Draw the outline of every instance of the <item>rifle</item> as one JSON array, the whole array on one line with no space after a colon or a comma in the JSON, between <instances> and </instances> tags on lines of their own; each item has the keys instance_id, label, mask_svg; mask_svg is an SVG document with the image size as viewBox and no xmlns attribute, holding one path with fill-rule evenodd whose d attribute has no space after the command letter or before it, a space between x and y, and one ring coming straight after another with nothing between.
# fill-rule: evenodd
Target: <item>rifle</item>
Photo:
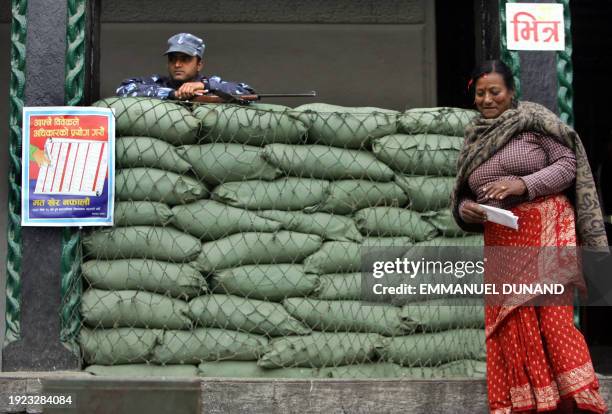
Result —
<instances>
[{"instance_id":1,"label":"rifle","mask_svg":"<svg viewBox=\"0 0 612 414\"><path fill-rule=\"evenodd\" d=\"M292 93L284 94L280 93L262 94L238 95L233 95L220 90L213 89L209 90L209 94L197 96L191 99L192 102L203 103L233 103L243 105L247 105L251 102L260 100L264 98L301 97L317 97L316 91L312 91L304 93ZM174 99L174 94L170 93L170 98Z\"/></svg>"}]
</instances>

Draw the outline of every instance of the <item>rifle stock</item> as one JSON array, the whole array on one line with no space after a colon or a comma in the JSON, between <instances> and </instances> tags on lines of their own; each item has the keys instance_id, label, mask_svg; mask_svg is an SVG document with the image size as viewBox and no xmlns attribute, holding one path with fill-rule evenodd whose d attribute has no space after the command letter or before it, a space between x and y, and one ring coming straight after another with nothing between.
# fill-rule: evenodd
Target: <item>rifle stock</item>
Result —
<instances>
[{"instance_id":1,"label":"rifle stock","mask_svg":"<svg viewBox=\"0 0 612 414\"><path fill-rule=\"evenodd\" d=\"M274 94L261 94L239 95L233 95L217 90L213 90L210 94L197 96L192 99L193 102L204 103L234 103L245 104L250 102L257 101L263 98L301 97L316 97L316 91L312 91L305 93Z\"/></svg>"}]
</instances>

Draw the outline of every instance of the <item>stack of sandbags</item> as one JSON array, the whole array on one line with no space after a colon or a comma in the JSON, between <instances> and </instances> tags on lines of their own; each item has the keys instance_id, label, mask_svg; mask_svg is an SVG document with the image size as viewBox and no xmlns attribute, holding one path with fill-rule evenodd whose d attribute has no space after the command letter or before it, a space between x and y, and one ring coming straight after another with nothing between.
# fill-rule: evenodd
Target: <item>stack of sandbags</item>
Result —
<instances>
[{"instance_id":1,"label":"stack of sandbags","mask_svg":"<svg viewBox=\"0 0 612 414\"><path fill-rule=\"evenodd\" d=\"M416 242L414 250L409 252L403 257L412 260L438 252L446 256L436 258L454 261L459 260L470 260L474 262L482 259L483 236L466 233L456 225L450 209L450 200L457 170L457 159L464 140L463 136L465 127L477 113L475 111L456 108L441 107L437 108L419 108L407 110L398 117L398 133L386 136L373 141L372 150L376 157L391 166L395 172L395 180L410 198L409 210L420 212L420 217L436 228L438 234L434 239ZM415 294L408 297L409 302L440 297ZM447 246L457 246L455 250L443 248ZM461 281L469 284L468 277ZM482 281L476 278L472 282L477 283Z\"/></svg>"},{"instance_id":2,"label":"stack of sandbags","mask_svg":"<svg viewBox=\"0 0 612 414\"><path fill-rule=\"evenodd\" d=\"M172 207L209 197L209 187L193 177L191 164L179 156L177 146L197 143L200 126L199 120L193 116L190 110L177 104L142 98L108 98L93 105L114 109L116 121L116 194L114 227L92 231L84 236L83 245L86 256L81 270L89 288L83 293L81 309L84 326L81 331L81 345L85 362L92 365L88 370L97 374L154 375L180 376L197 374L196 365L150 365L154 349L160 344L166 330L189 330L192 324L188 314L188 300L208 291L205 277L190 263L201 252L201 243L199 239L170 226L173 216Z\"/></svg>"},{"instance_id":3,"label":"stack of sandbags","mask_svg":"<svg viewBox=\"0 0 612 414\"><path fill-rule=\"evenodd\" d=\"M445 218L456 173L456 164L458 155L463 143L463 131L468 122L476 113L472 111L455 108L425 108L408 110L398 117L398 133L389 135L376 140L372 144L372 150L376 157L391 166L396 174L396 181L411 199L410 208L416 211L438 211L438 215L431 217ZM437 227L446 235L459 235L460 229L447 225Z\"/></svg>"},{"instance_id":4,"label":"stack of sandbags","mask_svg":"<svg viewBox=\"0 0 612 414\"><path fill-rule=\"evenodd\" d=\"M300 204L286 194L287 184L303 195L305 187L319 193L308 197L318 203L328 182L322 180L283 180L281 172L266 163L260 154L261 144L301 142L306 129L301 122L272 110L260 110L230 106L203 106L194 111L180 104L144 98L110 98L94 104L113 108L117 119L117 197L115 227L96 230L82 238L86 260L82 267L88 287L82 298L82 320L81 342L85 361L95 373L129 373L128 365L142 375L182 375L195 372L197 362L230 359L236 361L256 361L271 336L310 333L309 328L289 315L279 302L291 293L302 295L316 288L316 276L304 274L298 262L321 246L320 236L286 229L281 221L266 218L244 208L223 202L220 194L211 199L211 189L222 193L225 182L256 183L264 186L263 196L272 210L285 202ZM215 270L220 270L219 279L229 289L212 294L205 277L215 285L220 285L212 277ZM351 227L331 229L341 236L344 232L360 234ZM192 365L189 370L175 369L186 364Z\"/></svg>"},{"instance_id":5,"label":"stack of sandbags","mask_svg":"<svg viewBox=\"0 0 612 414\"><path fill-rule=\"evenodd\" d=\"M292 109L276 105L201 105L193 108L146 98L109 98L94 105L114 107L117 120L117 195L115 228L92 231L82 240L86 257L82 272L89 285L83 296L81 342L88 370L97 374L129 374L133 368L140 375L188 375L258 377L410 377L479 376L483 373L482 308L479 302L457 303L449 299L433 299L403 306L362 304L361 260L364 249L395 247L409 252L412 246L468 240L444 212L449 200L446 195L461 138L431 134L452 134L441 127L427 127L409 120L415 115L376 108L347 108L315 103ZM442 116L452 109L437 110L430 123L446 123ZM417 119L432 115L424 109Z\"/></svg>"}]
</instances>

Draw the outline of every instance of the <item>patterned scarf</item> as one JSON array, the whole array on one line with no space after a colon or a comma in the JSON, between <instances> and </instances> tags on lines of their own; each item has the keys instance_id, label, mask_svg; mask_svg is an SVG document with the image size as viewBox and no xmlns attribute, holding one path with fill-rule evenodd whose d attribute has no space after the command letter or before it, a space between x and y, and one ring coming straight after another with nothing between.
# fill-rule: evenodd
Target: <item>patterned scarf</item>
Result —
<instances>
[{"instance_id":1,"label":"patterned scarf","mask_svg":"<svg viewBox=\"0 0 612 414\"><path fill-rule=\"evenodd\" d=\"M585 150L577 133L570 127L564 123L552 112L541 105L530 102L520 102L517 107L506 110L497 118L487 119L477 115L466 127L465 134L466 140L458 158L458 173L452 197L452 209L455 219L461 228L468 231L482 231L482 225L466 223L459 217L458 206L459 202L469 189L467 181L470 174L479 166L488 159L519 133L530 131L555 138L562 144L573 150L576 156L576 177L573 194L569 194L573 200L576 213L576 227L580 245L594 247L608 246L601 209L594 181Z\"/></svg>"}]
</instances>

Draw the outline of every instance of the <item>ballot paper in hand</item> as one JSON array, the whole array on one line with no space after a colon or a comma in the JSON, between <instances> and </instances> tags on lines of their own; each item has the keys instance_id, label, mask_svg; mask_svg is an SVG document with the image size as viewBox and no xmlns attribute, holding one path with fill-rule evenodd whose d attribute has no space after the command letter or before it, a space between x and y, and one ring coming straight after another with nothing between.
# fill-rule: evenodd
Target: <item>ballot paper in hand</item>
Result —
<instances>
[{"instance_id":1,"label":"ballot paper in hand","mask_svg":"<svg viewBox=\"0 0 612 414\"><path fill-rule=\"evenodd\" d=\"M511 212L511 211L494 207L481 204L478 205L485 210L487 216L487 220L496 223L518 230L518 217Z\"/></svg>"}]
</instances>

